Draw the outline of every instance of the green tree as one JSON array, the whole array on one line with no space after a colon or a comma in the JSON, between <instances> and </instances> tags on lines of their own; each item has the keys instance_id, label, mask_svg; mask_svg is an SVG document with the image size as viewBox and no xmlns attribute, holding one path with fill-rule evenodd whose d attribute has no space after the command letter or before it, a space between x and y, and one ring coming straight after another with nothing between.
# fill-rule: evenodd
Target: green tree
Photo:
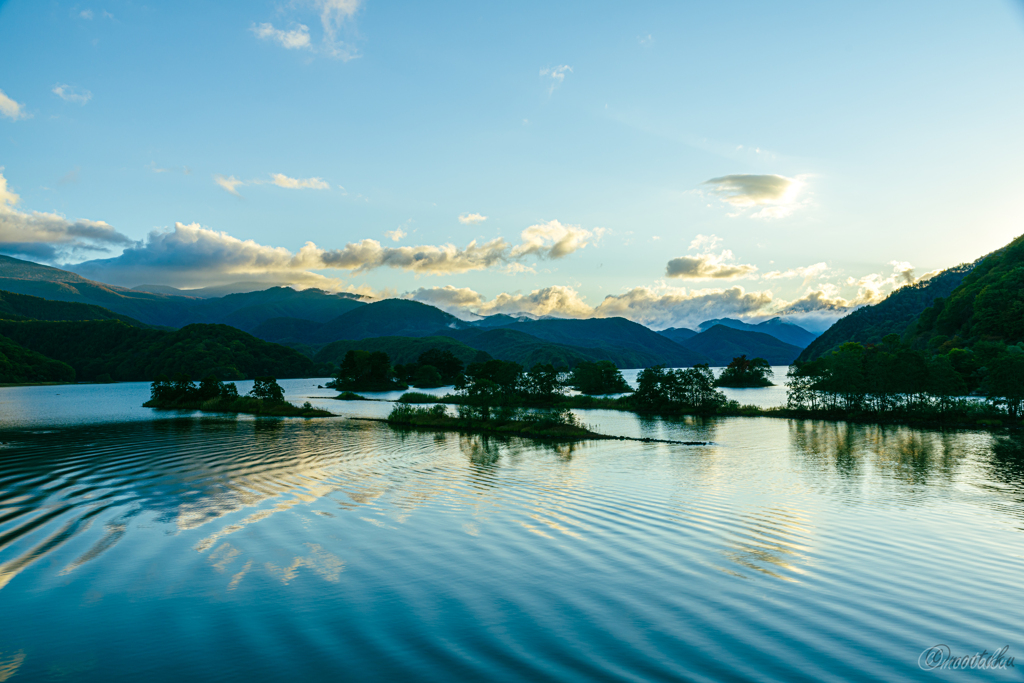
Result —
<instances>
[{"instance_id":1,"label":"green tree","mask_svg":"<svg viewBox=\"0 0 1024 683\"><path fill-rule=\"evenodd\" d=\"M267 402L275 403L284 401L284 391L273 377L259 377L255 379L254 386L248 395L252 397Z\"/></svg>"}]
</instances>

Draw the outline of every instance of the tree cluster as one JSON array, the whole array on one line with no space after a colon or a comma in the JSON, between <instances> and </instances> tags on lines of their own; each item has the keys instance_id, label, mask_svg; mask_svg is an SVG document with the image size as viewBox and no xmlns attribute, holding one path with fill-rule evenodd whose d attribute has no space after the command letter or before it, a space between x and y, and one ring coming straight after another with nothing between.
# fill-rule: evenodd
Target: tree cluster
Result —
<instances>
[{"instance_id":1,"label":"tree cluster","mask_svg":"<svg viewBox=\"0 0 1024 683\"><path fill-rule=\"evenodd\" d=\"M406 384L397 379L389 358L388 354L380 351L372 352L361 350L348 350L334 378L327 386L342 391L385 391L408 388Z\"/></svg>"},{"instance_id":2,"label":"tree cluster","mask_svg":"<svg viewBox=\"0 0 1024 683\"><path fill-rule=\"evenodd\" d=\"M188 374L180 372L173 380L162 374L151 385L151 402L166 407L175 405L198 404L214 399L232 401L240 397L235 383L222 383L216 376L207 375L197 387ZM273 377L258 377L247 397L268 403L284 403L284 390Z\"/></svg>"},{"instance_id":3,"label":"tree cluster","mask_svg":"<svg viewBox=\"0 0 1024 683\"><path fill-rule=\"evenodd\" d=\"M646 368L638 375L638 387L632 398L634 406L639 410L646 412L691 412L701 414L711 414L728 403L724 394L715 388L715 377L709 366L703 363L687 369L670 370L662 366Z\"/></svg>"},{"instance_id":4,"label":"tree cluster","mask_svg":"<svg viewBox=\"0 0 1024 683\"><path fill-rule=\"evenodd\" d=\"M987 393L990 406L1004 411L1013 419L1021 417L1024 400L1024 348L993 343L981 343L970 349L953 349L949 353L933 355L902 343L898 334L889 334L880 345L867 346L850 341L830 354L790 369L788 387L788 404L790 408L817 412L872 415L885 417L912 416L948 417L977 412L979 403L964 398L973 385Z\"/></svg>"},{"instance_id":5,"label":"tree cluster","mask_svg":"<svg viewBox=\"0 0 1024 683\"><path fill-rule=\"evenodd\" d=\"M631 388L626 382L615 364L610 361L605 360L596 362L581 362L572 369L567 384L581 393L591 395L602 395L632 392Z\"/></svg>"},{"instance_id":6,"label":"tree cluster","mask_svg":"<svg viewBox=\"0 0 1024 683\"><path fill-rule=\"evenodd\" d=\"M746 354L735 358L723 371L716 381L716 386L723 387L757 387L772 386L773 372L769 363L766 359L762 358L747 359Z\"/></svg>"},{"instance_id":7,"label":"tree cluster","mask_svg":"<svg viewBox=\"0 0 1024 683\"><path fill-rule=\"evenodd\" d=\"M463 375L464 365L450 350L437 348L433 348L421 353L416 362L394 366L394 372L397 378L410 385L419 388L432 388L453 385L457 383Z\"/></svg>"}]
</instances>

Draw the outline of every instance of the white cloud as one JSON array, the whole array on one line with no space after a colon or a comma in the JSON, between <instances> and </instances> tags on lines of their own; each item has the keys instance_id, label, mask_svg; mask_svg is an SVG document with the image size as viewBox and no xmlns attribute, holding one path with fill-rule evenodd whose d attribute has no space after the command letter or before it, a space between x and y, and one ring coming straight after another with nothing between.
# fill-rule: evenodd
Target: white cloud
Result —
<instances>
[{"instance_id":1,"label":"white cloud","mask_svg":"<svg viewBox=\"0 0 1024 683\"><path fill-rule=\"evenodd\" d=\"M277 42L287 49L309 49L345 61L359 57L358 51L354 45L343 40L339 36L346 28L362 4L360 0L310 0L302 4L310 6L317 12L322 29L322 39L318 47L314 47L309 27L304 24L298 24L297 28L287 31L278 29L269 23L254 24L250 29L258 38ZM295 8L296 3L290 5Z\"/></svg>"},{"instance_id":2,"label":"white cloud","mask_svg":"<svg viewBox=\"0 0 1024 683\"><path fill-rule=\"evenodd\" d=\"M710 179L702 184L706 187L722 201L740 210L760 208L751 214L751 218L781 218L789 215L800 206L796 201L805 183L799 178L790 178L773 174L765 175L735 174Z\"/></svg>"},{"instance_id":3,"label":"white cloud","mask_svg":"<svg viewBox=\"0 0 1024 683\"><path fill-rule=\"evenodd\" d=\"M41 212L23 212L15 208L21 198L8 187L6 178L0 172L0 251L46 261L78 257L88 253L103 252L133 244L132 240L104 222L82 219L71 221L58 214Z\"/></svg>"},{"instance_id":4,"label":"white cloud","mask_svg":"<svg viewBox=\"0 0 1024 683\"><path fill-rule=\"evenodd\" d=\"M65 84L58 84L53 87L51 91L63 100L67 102L71 102L83 105L89 101L92 97L92 93L88 90L78 88Z\"/></svg>"},{"instance_id":5,"label":"white cloud","mask_svg":"<svg viewBox=\"0 0 1024 683\"><path fill-rule=\"evenodd\" d=\"M395 230L385 232L384 235L393 241L397 242L408 235L406 232L400 228L396 228Z\"/></svg>"},{"instance_id":6,"label":"white cloud","mask_svg":"<svg viewBox=\"0 0 1024 683\"><path fill-rule=\"evenodd\" d=\"M287 49L307 49L311 48L309 29L306 25L299 24L298 28L287 31L276 29L271 23L262 23L258 25L253 25L250 29L259 39L275 41Z\"/></svg>"},{"instance_id":7,"label":"white cloud","mask_svg":"<svg viewBox=\"0 0 1024 683\"><path fill-rule=\"evenodd\" d=\"M771 271L763 274L762 278L770 280L773 279L784 279L801 278L806 279L820 277L829 271L828 264L824 262L820 262L809 266L792 268L785 271Z\"/></svg>"},{"instance_id":8,"label":"white cloud","mask_svg":"<svg viewBox=\"0 0 1024 683\"><path fill-rule=\"evenodd\" d=\"M666 265L666 277L693 280L730 279L751 278L757 270L755 265L734 263L735 257L731 251L724 250L717 254L713 253L722 240L714 235L697 235L690 245L690 250L699 251L697 255L687 255L671 259Z\"/></svg>"},{"instance_id":9,"label":"white cloud","mask_svg":"<svg viewBox=\"0 0 1024 683\"><path fill-rule=\"evenodd\" d=\"M537 316L551 316L575 318L593 317L594 309L583 301L579 295L573 288L565 286L550 286L532 291L528 294L513 294L501 293L492 300L479 305L475 312L481 315L490 315L498 313L526 313Z\"/></svg>"},{"instance_id":10,"label":"white cloud","mask_svg":"<svg viewBox=\"0 0 1024 683\"><path fill-rule=\"evenodd\" d=\"M554 67L545 67L540 70L539 75L543 77L546 76L552 80L549 91L552 92L559 85L564 82L567 73L573 73L573 68L567 64Z\"/></svg>"},{"instance_id":11,"label":"white cloud","mask_svg":"<svg viewBox=\"0 0 1024 683\"><path fill-rule=\"evenodd\" d=\"M760 291L748 292L739 286L723 289L688 290L684 288L668 287L645 287L635 287L624 294L607 296L595 309L595 314L601 317L621 316L639 323L658 328L683 326L694 327L704 321L715 318L759 315L770 309L774 300L771 291Z\"/></svg>"},{"instance_id":12,"label":"white cloud","mask_svg":"<svg viewBox=\"0 0 1024 683\"><path fill-rule=\"evenodd\" d=\"M489 268L507 262L510 247L504 240L499 238L480 245L473 241L462 250L451 244L392 247L382 247L378 240L366 239L356 243L349 243L342 249L321 251L322 268L333 268L364 272L382 267L396 268L424 275L448 275Z\"/></svg>"},{"instance_id":13,"label":"white cloud","mask_svg":"<svg viewBox=\"0 0 1024 683\"><path fill-rule=\"evenodd\" d=\"M488 217L477 213L463 213L458 218L459 222L465 224L478 224L486 221Z\"/></svg>"},{"instance_id":14,"label":"white cloud","mask_svg":"<svg viewBox=\"0 0 1024 683\"><path fill-rule=\"evenodd\" d=\"M209 285L241 280L278 283L282 282L336 289L341 285L340 281L310 271L323 267L319 249L309 242L294 254L284 248L261 245L252 240L241 240L225 233L207 229L195 224L176 223L173 230L151 232L146 239L135 244L115 258L90 261L67 267L77 273L101 281L130 286L146 283L153 283L192 287Z\"/></svg>"},{"instance_id":15,"label":"white cloud","mask_svg":"<svg viewBox=\"0 0 1024 683\"><path fill-rule=\"evenodd\" d=\"M9 97L0 89L0 114L14 120L28 118L27 114L24 110L24 105L20 104Z\"/></svg>"},{"instance_id":16,"label":"white cloud","mask_svg":"<svg viewBox=\"0 0 1024 683\"><path fill-rule=\"evenodd\" d=\"M592 231L584 229L579 226L563 225L557 220L552 220L547 222L531 226L522 231L521 238L523 243L513 249L511 255L515 258L530 255L535 255L545 258L562 258L599 240L606 231L602 228L596 228Z\"/></svg>"},{"instance_id":17,"label":"white cloud","mask_svg":"<svg viewBox=\"0 0 1024 683\"><path fill-rule=\"evenodd\" d=\"M302 179L291 178L279 173L274 173L272 176L272 183L279 187L290 189L329 189L330 187L328 183L317 177Z\"/></svg>"},{"instance_id":18,"label":"white cloud","mask_svg":"<svg viewBox=\"0 0 1024 683\"><path fill-rule=\"evenodd\" d=\"M91 20L95 17L92 9L87 9L80 12L79 15L82 19Z\"/></svg>"},{"instance_id":19,"label":"white cloud","mask_svg":"<svg viewBox=\"0 0 1024 683\"><path fill-rule=\"evenodd\" d=\"M237 187L245 184L245 182L238 179L233 176L226 177L221 175L215 175L214 177L215 183L230 193L236 196L241 196L237 189Z\"/></svg>"}]
</instances>

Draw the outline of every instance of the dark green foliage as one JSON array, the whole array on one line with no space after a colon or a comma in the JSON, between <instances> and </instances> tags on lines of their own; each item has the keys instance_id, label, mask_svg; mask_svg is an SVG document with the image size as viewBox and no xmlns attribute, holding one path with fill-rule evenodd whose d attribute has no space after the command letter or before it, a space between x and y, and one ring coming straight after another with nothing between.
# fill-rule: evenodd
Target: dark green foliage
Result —
<instances>
[{"instance_id":1,"label":"dark green foliage","mask_svg":"<svg viewBox=\"0 0 1024 683\"><path fill-rule=\"evenodd\" d=\"M358 391L385 391L406 388L406 384L395 379L388 354L379 351L371 352L360 350L350 350L346 354L334 380L326 385L339 390Z\"/></svg>"},{"instance_id":2,"label":"dark green foliage","mask_svg":"<svg viewBox=\"0 0 1024 683\"><path fill-rule=\"evenodd\" d=\"M898 335L892 334L885 337L882 344L867 347L855 342L848 342L828 355L792 368L789 375L788 404L791 409L847 416L875 416L886 420L918 418L962 422L969 415L983 408L984 404L962 398L967 390L967 384L948 356L933 356L902 344Z\"/></svg>"},{"instance_id":3,"label":"dark green foliage","mask_svg":"<svg viewBox=\"0 0 1024 683\"><path fill-rule=\"evenodd\" d=\"M838 348L844 343L853 341L865 344L879 344L884 336L895 333L902 336L920 315L942 297L947 297L960 285L976 264L962 264L953 268L948 269L925 281L903 287L893 292L884 300L877 304L863 307L840 319L805 349L798 358L798 363L813 360Z\"/></svg>"},{"instance_id":4,"label":"dark green foliage","mask_svg":"<svg viewBox=\"0 0 1024 683\"><path fill-rule=\"evenodd\" d=\"M980 259L958 287L943 298L936 300L907 331L907 340L916 348L927 348L942 353L954 348L969 348L982 341L998 342L1013 345L1024 340L1024 235L1003 248Z\"/></svg>"},{"instance_id":5,"label":"dark green foliage","mask_svg":"<svg viewBox=\"0 0 1024 683\"><path fill-rule=\"evenodd\" d=\"M305 377L318 375L317 365L296 351L257 339L237 329L224 325L191 325L176 331L136 328L119 321L76 321L70 322L0 321L0 332L25 347L74 367L79 380L92 380L104 373L117 381L148 381L162 374L185 372L194 377L204 377L211 374L228 379L241 379L270 374L279 377Z\"/></svg>"},{"instance_id":6,"label":"dark green foliage","mask_svg":"<svg viewBox=\"0 0 1024 683\"><path fill-rule=\"evenodd\" d=\"M687 346L700 352L711 359L711 364L717 366L726 366L732 359L741 355L764 358L772 365L789 365L800 355L801 348L784 342L766 333L737 329L718 324L685 341Z\"/></svg>"},{"instance_id":7,"label":"dark green foliage","mask_svg":"<svg viewBox=\"0 0 1024 683\"><path fill-rule=\"evenodd\" d=\"M723 393L715 389L715 377L707 364L687 369L667 370L662 365L644 369L638 376L638 387L632 398L632 402L640 412L666 413L671 412L692 412L700 414L713 414L728 403Z\"/></svg>"},{"instance_id":8,"label":"dark green foliage","mask_svg":"<svg viewBox=\"0 0 1024 683\"><path fill-rule=\"evenodd\" d=\"M419 404L428 403L434 404L442 401L439 397L420 392L409 391L402 395L398 400L399 403Z\"/></svg>"},{"instance_id":9,"label":"dark green foliage","mask_svg":"<svg viewBox=\"0 0 1024 683\"><path fill-rule=\"evenodd\" d=\"M308 401L301 408L285 401L283 390L273 377L257 377L253 390L246 396L240 397L234 383L223 384L212 376L207 376L197 388L186 373L179 373L172 382L163 374L151 384L151 398L143 406L161 409L179 409L226 413L241 413L270 416L317 417L333 416L327 411L313 408Z\"/></svg>"},{"instance_id":10,"label":"dark green foliage","mask_svg":"<svg viewBox=\"0 0 1024 683\"><path fill-rule=\"evenodd\" d=\"M70 382L74 382L76 378L75 370L67 364L47 357L37 352L27 349L8 338L0 336L0 383Z\"/></svg>"},{"instance_id":11,"label":"dark green foliage","mask_svg":"<svg viewBox=\"0 0 1024 683\"><path fill-rule=\"evenodd\" d=\"M772 386L773 371L768 361L763 358L748 359L745 354L733 359L716 381L716 386L723 387L757 387Z\"/></svg>"},{"instance_id":12,"label":"dark green foliage","mask_svg":"<svg viewBox=\"0 0 1024 683\"><path fill-rule=\"evenodd\" d=\"M249 393L250 396L259 400L269 402L279 402L284 401L284 391L273 377L256 377L253 388Z\"/></svg>"},{"instance_id":13,"label":"dark green foliage","mask_svg":"<svg viewBox=\"0 0 1024 683\"><path fill-rule=\"evenodd\" d=\"M601 437L582 426L574 414L569 409L558 409L540 412L530 412L514 408L499 409L484 419L461 411L458 417L449 415L445 406L440 404L429 407L418 407L406 404L397 404L387 419L390 424L449 430L490 433L513 436L528 436L534 438L573 439Z\"/></svg>"},{"instance_id":14,"label":"dark green foliage","mask_svg":"<svg viewBox=\"0 0 1024 683\"><path fill-rule=\"evenodd\" d=\"M599 361L595 363L584 362L579 364L572 370L568 383L572 387L582 393L594 395L624 393L632 391L614 364L609 361Z\"/></svg>"},{"instance_id":15,"label":"dark green foliage","mask_svg":"<svg viewBox=\"0 0 1024 683\"><path fill-rule=\"evenodd\" d=\"M13 320L28 319L51 321L117 320L136 327L148 327L142 323L128 316L118 314L100 306L63 301L53 301L33 296L0 291L0 318Z\"/></svg>"}]
</instances>

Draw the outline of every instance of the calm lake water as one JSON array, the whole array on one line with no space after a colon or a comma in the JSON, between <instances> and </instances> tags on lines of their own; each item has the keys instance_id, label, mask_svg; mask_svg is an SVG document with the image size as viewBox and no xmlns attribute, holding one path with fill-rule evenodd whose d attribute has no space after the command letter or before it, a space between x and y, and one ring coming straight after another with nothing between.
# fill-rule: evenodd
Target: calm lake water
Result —
<instances>
[{"instance_id":1,"label":"calm lake water","mask_svg":"<svg viewBox=\"0 0 1024 683\"><path fill-rule=\"evenodd\" d=\"M598 432L711 442L703 448L616 441L558 445L453 434L407 432L343 417L319 420L203 416L144 410L148 384L0 388L0 681L780 681L1021 680L1024 660L1006 671L923 671L917 661L924 648L945 643L955 655L1009 647L1009 656L1024 657L1024 448L986 433L929 431L762 418L654 420L611 411L579 412ZM386 415L390 403L329 401L321 380L283 380L290 400L311 402L348 415ZM771 402L769 388L742 399Z\"/></svg>"}]
</instances>

